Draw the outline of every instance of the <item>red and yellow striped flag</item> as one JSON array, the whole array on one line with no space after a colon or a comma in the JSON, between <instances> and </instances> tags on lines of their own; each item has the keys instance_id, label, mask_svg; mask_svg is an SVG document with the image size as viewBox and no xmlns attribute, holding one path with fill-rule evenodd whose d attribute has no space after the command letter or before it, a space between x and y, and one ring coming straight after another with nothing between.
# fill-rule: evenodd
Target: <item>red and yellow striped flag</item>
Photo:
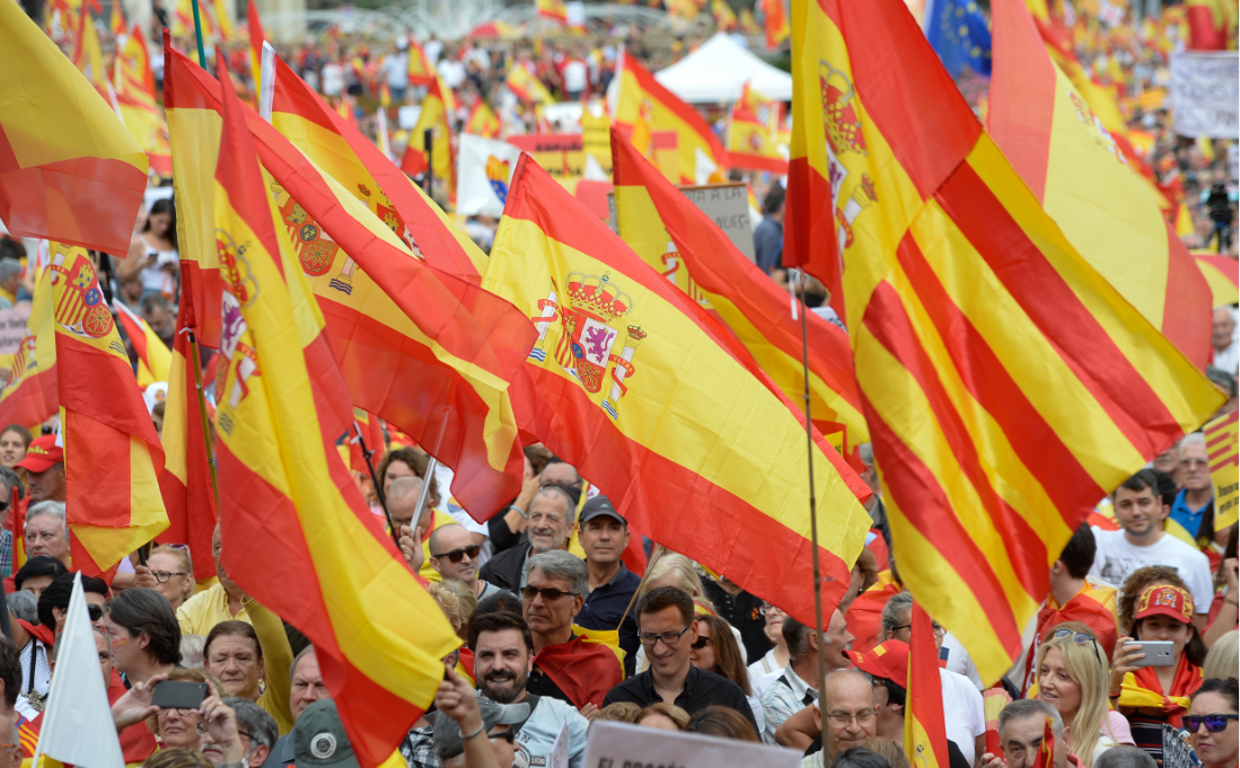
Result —
<instances>
[{"instance_id":1,"label":"red and yellow striped flag","mask_svg":"<svg viewBox=\"0 0 1240 768\"><path fill-rule=\"evenodd\" d=\"M429 61L422 46L416 40L409 38L409 86L428 85L437 78L437 72L433 63Z\"/></svg>"},{"instance_id":2,"label":"red and yellow striped flag","mask_svg":"<svg viewBox=\"0 0 1240 768\"><path fill-rule=\"evenodd\" d=\"M1052 61L1022 0L994 0L993 6L994 56L987 127L995 141L1071 243L1138 311L1201 368L1208 362L1211 317L1208 287L1184 245L1162 216L1159 195L1131 164L1107 131L1100 129L1092 111L1064 73Z\"/></svg>"},{"instance_id":3,"label":"red and yellow striped flag","mask_svg":"<svg viewBox=\"0 0 1240 768\"><path fill-rule=\"evenodd\" d=\"M593 482L639 530L808 622L814 617L806 432L802 417L731 335L694 302L642 262L612 231L526 155L522 155L513 178L483 286L525 309L540 333L525 366L533 389L529 408L519 412L523 427ZM819 540L823 571L823 606L837 604L871 521L856 497L866 490L857 476L819 436L812 458L820 509ZM668 498L683 499L675 515L665 513Z\"/></svg>"},{"instance_id":4,"label":"red and yellow striped flag","mask_svg":"<svg viewBox=\"0 0 1240 768\"><path fill-rule=\"evenodd\" d=\"M1048 568L1095 502L1214 412L1225 398L1209 381L1076 252L980 126L901 0L848 3L837 0L794 1L794 132L788 232L807 233L809 218L827 220L835 213L855 368L882 484L902 579L930 614L959 637L988 683L1007 671L1022 648L1021 631L1048 591Z\"/></svg>"},{"instance_id":5,"label":"red and yellow striped flag","mask_svg":"<svg viewBox=\"0 0 1240 768\"><path fill-rule=\"evenodd\" d=\"M800 322L793 319L790 296L739 251L722 231L613 128L612 137L616 217L620 236L648 265L718 317L735 334L766 373L791 402L802 403L805 391ZM812 312L807 317L812 420L839 453L869 440L859 394L852 370L852 354L846 333Z\"/></svg>"},{"instance_id":6,"label":"red and yellow striped flag","mask_svg":"<svg viewBox=\"0 0 1240 768\"><path fill-rule=\"evenodd\" d=\"M150 62L149 51L140 26L135 22L123 46L116 53L115 93L120 113L126 127L147 155L152 170L161 177L172 177L172 162L167 124L156 102L155 82Z\"/></svg>"},{"instance_id":7,"label":"red and yellow striped flag","mask_svg":"<svg viewBox=\"0 0 1240 768\"><path fill-rule=\"evenodd\" d=\"M1237 464L1237 455L1240 448L1240 423L1237 410L1204 425L1203 432L1206 442L1212 479L1215 491L1216 516L1214 524L1216 530L1225 530L1240 520L1240 505L1237 484L1240 474Z\"/></svg>"},{"instance_id":8,"label":"red and yellow striped flag","mask_svg":"<svg viewBox=\"0 0 1240 768\"><path fill-rule=\"evenodd\" d=\"M609 110L614 120L627 135L633 135L635 144L645 155L650 132L672 131L677 135L680 179L683 184L701 184L724 181L726 150L703 116L657 81L653 75L622 49L618 61ZM645 142L638 136L643 133L648 137Z\"/></svg>"},{"instance_id":9,"label":"red and yellow striped flag","mask_svg":"<svg viewBox=\"0 0 1240 768\"><path fill-rule=\"evenodd\" d=\"M0 4L0 97L6 105L0 112L0 218L14 236L50 239L118 254L127 252L146 184L149 161L112 108L55 45L25 14L20 4Z\"/></svg>"},{"instance_id":10,"label":"red and yellow striped flag","mask_svg":"<svg viewBox=\"0 0 1240 768\"><path fill-rule=\"evenodd\" d=\"M360 764L369 768L385 761L431 701L443 676L442 658L460 644L434 600L423 591L353 483L333 444L352 420L344 380L334 362L320 312L294 252L278 233L279 215L271 203L240 103L218 53L223 94L224 124L215 183L215 228L227 276L224 300L225 332L221 349L227 360L217 419L224 566L245 591L297 627L313 642L328 686ZM281 562L282 578L273 581L268 563Z\"/></svg>"},{"instance_id":11,"label":"red and yellow striped flag","mask_svg":"<svg viewBox=\"0 0 1240 768\"><path fill-rule=\"evenodd\" d=\"M949 758L939 659L932 619L916 600L912 608L907 681L903 743L911 764L928 768L948 768Z\"/></svg>"},{"instance_id":12,"label":"red and yellow striped flag","mask_svg":"<svg viewBox=\"0 0 1240 768\"><path fill-rule=\"evenodd\" d=\"M419 119L411 133L411 145L421 148L426 165L430 167L437 179L446 180L449 200L455 200L455 169L451 141L451 115L455 109L455 100L451 89L442 77L437 77L430 85L422 103ZM432 132L431 152L425 153L424 137L427 130Z\"/></svg>"},{"instance_id":13,"label":"red and yellow striped flag","mask_svg":"<svg viewBox=\"0 0 1240 768\"><path fill-rule=\"evenodd\" d=\"M1210 306L1215 307L1232 305L1240 303L1240 264L1235 257L1218 255L1205 251L1193 251L1192 254L1211 291Z\"/></svg>"},{"instance_id":14,"label":"red and yellow striped flag","mask_svg":"<svg viewBox=\"0 0 1240 768\"><path fill-rule=\"evenodd\" d=\"M138 358L136 375L138 387L144 389L152 383L170 381L172 354L165 344L139 315L120 302L116 302L117 320L123 328Z\"/></svg>"},{"instance_id":15,"label":"red and yellow striped flag","mask_svg":"<svg viewBox=\"0 0 1240 768\"><path fill-rule=\"evenodd\" d=\"M0 394L0 419L6 424L36 425L57 414L58 394L56 340L51 279L51 272L45 269L37 277L31 310L20 346L11 361L8 377ZM21 528L14 542L21 541Z\"/></svg>"},{"instance_id":16,"label":"red and yellow striped flag","mask_svg":"<svg viewBox=\"0 0 1240 768\"><path fill-rule=\"evenodd\" d=\"M543 83L520 61L515 61L510 67L505 79L505 85L526 104L555 104L555 99Z\"/></svg>"},{"instance_id":17,"label":"red and yellow striped flag","mask_svg":"<svg viewBox=\"0 0 1240 768\"><path fill-rule=\"evenodd\" d=\"M731 107L728 120L727 146L729 167L767 170L775 173L787 174L788 164L778 145L781 104L768 98L745 83L742 88L740 97Z\"/></svg>"},{"instance_id":18,"label":"red and yellow striped flag","mask_svg":"<svg viewBox=\"0 0 1240 768\"><path fill-rule=\"evenodd\" d=\"M133 371L96 278L96 271L84 248L53 245L49 267L57 351L56 362L61 422L64 440L67 521L72 531L71 550L74 566L95 577L115 567L119 561L169 526L157 481L164 464L164 452L140 392L134 385Z\"/></svg>"},{"instance_id":19,"label":"red and yellow striped flag","mask_svg":"<svg viewBox=\"0 0 1240 768\"><path fill-rule=\"evenodd\" d=\"M261 69L263 45L266 39L256 2L251 1L247 7L247 23L250 52L251 71L256 93L261 93Z\"/></svg>"},{"instance_id":20,"label":"red and yellow striped flag","mask_svg":"<svg viewBox=\"0 0 1240 768\"><path fill-rule=\"evenodd\" d=\"M464 132L488 138L497 139L501 138L501 123L493 110L483 99L479 99L472 109Z\"/></svg>"}]
</instances>

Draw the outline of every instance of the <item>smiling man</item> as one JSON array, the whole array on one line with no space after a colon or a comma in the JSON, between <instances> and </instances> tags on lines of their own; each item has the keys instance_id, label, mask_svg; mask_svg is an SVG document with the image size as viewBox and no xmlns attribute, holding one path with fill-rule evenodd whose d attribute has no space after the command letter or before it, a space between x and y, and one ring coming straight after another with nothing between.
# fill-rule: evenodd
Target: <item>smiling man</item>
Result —
<instances>
[{"instance_id":1,"label":"smiling man","mask_svg":"<svg viewBox=\"0 0 1240 768\"><path fill-rule=\"evenodd\" d=\"M545 485L530 500L526 533L527 539L491 559L481 569L479 577L501 588L517 593L525 586L529 559L536 555L566 548L576 525L576 503L565 489L557 485Z\"/></svg>"},{"instance_id":2,"label":"smiling man","mask_svg":"<svg viewBox=\"0 0 1240 768\"><path fill-rule=\"evenodd\" d=\"M619 627L619 645L625 653L625 675L633 674L639 644L637 638L637 622L632 612L626 612L641 581L640 577L627 569L622 560L622 554L628 547L631 535L624 517L619 514L606 496L599 495L585 503L581 511L579 541L586 554L585 560L589 577L589 592L574 622L583 629L612 631Z\"/></svg>"}]
</instances>

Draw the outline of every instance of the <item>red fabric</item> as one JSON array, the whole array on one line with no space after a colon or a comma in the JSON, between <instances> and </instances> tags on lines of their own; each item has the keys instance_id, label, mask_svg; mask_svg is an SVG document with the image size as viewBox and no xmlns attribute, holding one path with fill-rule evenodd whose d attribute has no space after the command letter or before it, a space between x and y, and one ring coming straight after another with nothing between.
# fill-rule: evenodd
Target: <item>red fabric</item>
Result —
<instances>
[{"instance_id":1,"label":"red fabric","mask_svg":"<svg viewBox=\"0 0 1240 768\"><path fill-rule=\"evenodd\" d=\"M1182 716L1187 713L1187 709L1170 700L1164 692L1157 676L1156 667L1143 667L1132 673L1136 684L1148 691L1164 697L1164 702L1160 710L1168 718L1168 722L1177 728L1182 727ZM1203 681L1201 668L1194 665L1188 660L1187 655L1182 653L1172 683L1171 697L1191 697L1201 685Z\"/></svg>"},{"instance_id":2,"label":"red fabric","mask_svg":"<svg viewBox=\"0 0 1240 768\"><path fill-rule=\"evenodd\" d=\"M853 649L868 651L876 644L881 624L881 615L883 609L892 596L902 591L901 585L890 583L880 587L871 589L861 593L852 604L845 616L848 630L854 637Z\"/></svg>"},{"instance_id":3,"label":"red fabric","mask_svg":"<svg viewBox=\"0 0 1240 768\"><path fill-rule=\"evenodd\" d=\"M608 646L588 641L584 636L578 636L567 642L546 647L534 657L534 664L546 674L569 698L574 706L579 709L589 702L602 708L604 698L608 691L623 681L623 669L616 655Z\"/></svg>"},{"instance_id":4,"label":"red fabric","mask_svg":"<svg viewBox=\"0 0 1240 768\"><path fill-rule=\"evenodd\" d=\"M1051 629L1064 622L1072 621L1084 623L1092 629L1100 646L1108 659L1112 657L1118 637L1116 618L1109 608L1092 596L1097 591L1087 585L1062 607L1057 607L1053 597L1048 597L1047 603L1039 610L1034 642L1031 646L1026 659L1024 692L1032 685L1031 675L1035 674L1033 667L1040 644L1045 641Z\"/></svg>"},{"instance_id":5,"label":"red fabric","mask_svg":"<svg viewBox=\"0 0 1240 768\"><path fill-rule=\"evenodd\" d=\"M18 500L18 488L14 487L10 503L10 507L13 511L4 522L3 528L13 533L11 557L11 573L15 574L26 562L24 539L24 530L26 514L29 504L29 497ZM7 592L15 591L11 575L5 582Z\"/></svg>"},{"instance_id":6,"label":"red fabric","mask_svg":"<svg viewBox=\"0 0 1240 768\"><path fill-rule=\"evenodd\" d=\"M621 555L622 561L627 569L634 573L641 574L645 572L648 564L648 559L643 546L643 536L632 528L630 524L629 529L631 534L629 544Z\"/></svg>"},{"instance_id":7,"label":"red fabric","mask_svg":"<svg viewBox=\"0 0 1240 768\"><path fill-rule=\"evenodd\" d=\"M16 621L31 635L45 644L50 647L54 644L55 639L54 630L48 627L41 625L33 625L23 619L17 618Z\"/></svg>"},{"instance_id":8,"label":"red fabric","mask_svg":"<svg viewBox=\"0 0 1240 768\"><path fill-rule=\"evenodd\" d=\"M158 745L151 730L142 722L133 725L125 729L120 735L123 758L126 764L142 763L158 749ZM107 691L109 703L114 704L127 690L117 671L113 667Z\"/></svg>"},{"instance_id":9,"label":"red fabric","mask_svg":"<svg viewBox=\"0 0 1240 768\"><path fill-rule=\"evenodd\" d=\"M475 663L475 659L473 651L467 647L462 646L459 650L459 663L465 670L471 680L476 682Z\"/></svg>"}]
</instances>

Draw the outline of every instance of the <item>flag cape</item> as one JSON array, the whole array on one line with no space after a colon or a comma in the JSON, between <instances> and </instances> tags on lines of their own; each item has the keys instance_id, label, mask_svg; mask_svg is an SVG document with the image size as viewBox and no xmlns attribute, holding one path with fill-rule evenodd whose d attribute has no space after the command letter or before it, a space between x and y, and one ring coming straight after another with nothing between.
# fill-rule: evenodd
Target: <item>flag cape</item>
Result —
<instances>
[{"instance_id":1,"label":"flag cape","mask_svg":"<svg viewBox=\"0 0 1240 768\"><path fill-rule=\"evenodd\" d=\"M837 215L846 313L857 377L904 584L936 619L962 640L985 682L992 682L1009 669L1022 648L1021 631L1049 590L1048 569L1092 505L1221 406L1223 395L1074 250L978 123L901 1L843 3L836 0L794 0L794 123L788 237ZM910 125L935 125L935 131L909 131ZM838 268L833 248L822 255Z\"/></svg>"},{"instance_id":2,"label":"flag cape","mask_svg":"<svg viewBox=\"0 0 1240 768\"><path fill-rule=\"evenodd\" d=\"M1075 249L1159 330L1201 368L1208 362L1210 322L1209 288L1185 246L1160 213L1157 196L1104 129L1100 128L1088 105L1059 68L1052 61L1022 0L996 0L993 9L997 42L988 113L988 131Z\"/></svg>"},{"instance_id":3,"label":"flag cape","mask_svg":"<svg viewBox=\"0 0 1240 768\"><path fill-rule=\"evenodd\" d=\"M927 768L947 768L949 762L940 668L932 620L919 603L914 602L912 611L906 708L903 742L911 764L923 765Z\"/></svg>"},{"instance_id":4,"label":"flag cape","mask_svg":"<svg viewBox=\"0 0 1240 768\"><path fill-rule=\"evenodd\" d=\"M224 127L215 184L215 224L228 277L224 299L227 322L221 351L228 359L217 419L222 523L225 568L244 590L299 629L314 643L326 682L360 764L369 767L383 763L431 701L444 672L440 658L460 644L434 600L424 592L361 497L333 445L352 417L344 382L332 358L322 316L291 249L277 233L278 221L260 170L241 105L221 64L220 74L224 92ZM282 579L271 579L270 563L281 563Z\"/></svg>"},{"instance_id":5,"label":"flag cape","mask_svg":"<svg viewBox=\"0 0 1240 768\"><path fill-rule=\"evenodd\" d=\"M733 103L729 113L727 142L728 162L731 167L760 169L782 174L787 173L788 162L778 148L778 141L781 103L771 100L745 83L739 99Z\"/></svg>"},{"instance_id":6,"label":"flag cape","mask_svg":"<svg viewBox=\"0 0 1240 768\"><path fill-rule=\"evenodd\" d=\"M640 132L671 131L677 135L680 183L699 184L723 180L722 169L726 159L726 149L705 120L695 110L657 81L652 74L621 50L614 81L609 94L609 108L614 120L625 132L634 134L634 143L643 154L648 154L647 148L639 136Z\"/></svg>"},{"instance_id":7,"label":"flag cape","mask_svg":"<svg viewBox=\"0 0 1240 768\"><path fill-rule=\"evenodd\" d=\"M1123 707L1145 707L1161 710L1171 724L1177 728L1182 727L1182 716L1187 713L1191 698L1203 681L1202 669L1192 664L1186 654L1182 654L1173 678L1171 693L1164 692L1154 668L1146 667L1124 675L1121 686L1121 694L1116 705Z\"/></svg>"},{"instance_id":8,"label":"flag cape","mask_svg":"<svg viewBox=\"0 0 1240 768\"><path fill-rule=\"evenodd\" d=\"M800 322L793 319L789 296L739 251L716 225L637 153L631 143L612 130L616 218L621 237L647 263L704 306L712 308L791 402L801 402L805 393ZM836 450L844 454L843 429L847 425L849 447L868 441L859 392L852 374L852 356L846 333L812 312L806 317L810 356L811 419L825 436L834 433Z\"/></svg>"},{"instance_id":9,"label":"flag cape","mask_svg":"<svg viewBox=\"0 0 1240 768\"><path fill-rule=\"evenodd\" d=\"M810 558L806 441L803 421L737 342L695 303L639 260L605 225L524 154L518 164L483 286L515 303L536 321L539 337L526 362L532 387L531 408L520 413L525 428L599 487L636 528L806 621L814 615ZM861 482L833 450L818 443L813 465L824 523L819 527L823 580L823 605L838 603L870 519L853 494ZM686 500L676 515L664 514L668 497Z\"/></svg>"},{"instance_id":10,"label":"flag cape","mask_svg":"<svg viewBox=\"0 0 1240 768\"><path fill-rule=\"evenodd\" d=\"M147 181L148 159L112 109L46 35L28 18L20 5L13 3L0 6L0 96L6 104L0 116L0 218L14 236L52 239L117 254L126 254Z\"/></svg>"},{"instance_id":11,"label":"flag cape","mask_svg":"<svg viewBox=\"0 0 1240 768\"><path fill-rule=\"evenodd\" d=\"M138 386L143 390L152 383L169 381L173 354L142 318L122 303L118 302L114 305L117 310L117 320L124 329L138 358L136 375Z\"/></svg>"},{"instance_id":12,"label":"flag cape","mask_svg":"<svg viewBox=\"0 0 1240 768\"><path fill-rule=\"evenodd\" d=\"M8 377L0 396L0 420L7 424L36 425L56 414L58 405L57 351L51 279L51 271L44 270L36 279L36 286L27 326L18 350L13 356ZM15 547L21 540L20 529L14 540Z\"/></svg>"},{"instance_id":13,"label":"flag cape","mask_svg":"<svg viewBox=\"0 0 1240 768\"><path fill-rule=\"evenodd\" d=\"M1099 645L1107 657L1112 656L1118 635L1116 598L1117 590L1105 587L1095 587L1087 583L1083 589L1063 606L1059 606L1052 595L1047 597L1047 603L1039 611L1033 640L1026 658L1024 679L1022 683L1022 693L1028 693L1037 681L1036 659L1039 649L1051 630L1061 623L1072 621L1084 623L1093 631Z\"/></svg>"},{"instance_id":14,"label":"flag cape","mask_svg":"<svg viewBox=\"0 0 1240 768\"><path fill-rule=\"evenodd\" d=\"M505 79L505 85L526 104L555 104L555 99L539 79L520 61L516 61L510 67Z\"/></svg>"},{"instance_id":15,"label":"flag cape","mask_svg":"<svg viewBox=\"0 0 1240 768\"><path fill-rule=\"evenodd\" d=\"M271 191L281 212L280 236L297 239L296 254L331 325L333 348L348 381L353 403L412 434L423 448L455 470L453 493L479 521L508 504L519 491L523 461L509 389L535 336L522 312L471 284L423 263L380 217L360 199L357 184L346 187L318 169L272 126L247 107L242 110L254 135L265 169L275 177ZM166 77L184 105L213 114L218 131L218 83L184 56L173 50L166 63ZM420 214L407 225L416 228L422 245L456 242L438 218ZM346 173L358 174L357 167L346 166Z\"/></svg>"},{"instance_id":16,"label":"flag cape","mask_svg":"<svg viewBox=\"0 0 1240 768\"><path fill-rule=\"evenodd\" d=\"M608 691L624 680L623 666L612 647L580 635L567 642L544 647L534 658L534 664L546 674L569 698L574 707L579 709L589 703L601 707Z\"/></svg>"},{"instance_id":17,"label":"flag cape","mask_svg":"<svg viewBox=\"0 0 1240 768\"><path fill-rule=\"evenodd\" d=\"M1195 251L1193 255L1200 270L1208 283L1211 293L1211 307L1219 307L1240 303L1240 265L1234 257L1215 255Z\"/></svg>"},{"instance_id":18,"label":"flag cape","mask_svg":"<svg viewBox=\"0 0 1240 768\"><path fill-rule=\"evenodd\" d=\"M126 127L147 155L151 170L163 178L172 176L172 165L167 124L156 103L155 85L148 49L140 25L134 24L127 37L124 46L117 51L116 60L115 94L120 113ZM119 8L120 4L116 3L113 8Z\"/></svg>"},{"instance_id":19,"label":"flag cape","mask_svg":"<svg viewBox=\"0 0 1240 768\"><path fill-rule=\"evenodd\" d=\"M64 441L67 521L72 531L71 553L75 567L94 577L116 566L119 561L169 526L157 481L164 464L164 453L140 392L134 385L134 374L85 249L53 244L48 271L52 288L59 404Z\"/></svg>"}]
</instances>

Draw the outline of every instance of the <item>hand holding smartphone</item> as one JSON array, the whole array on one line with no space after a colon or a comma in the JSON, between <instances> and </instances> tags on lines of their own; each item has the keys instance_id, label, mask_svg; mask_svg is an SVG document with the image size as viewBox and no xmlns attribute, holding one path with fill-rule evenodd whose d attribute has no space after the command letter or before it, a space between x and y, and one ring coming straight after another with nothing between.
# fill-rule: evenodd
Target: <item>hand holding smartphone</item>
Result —
<instances>
[{"instance_id":1,"label":"hand holding smartphone","mask_svg":"<svg viewBox=\"0 0 1240 768\"><path fill-rule=\"evenodd\" d=\"M208 684L202 683L163 680L155 685L150 705L163 709L194 710L199 709L203 701L208 696Z\"/></svg>"}]
</instances>

